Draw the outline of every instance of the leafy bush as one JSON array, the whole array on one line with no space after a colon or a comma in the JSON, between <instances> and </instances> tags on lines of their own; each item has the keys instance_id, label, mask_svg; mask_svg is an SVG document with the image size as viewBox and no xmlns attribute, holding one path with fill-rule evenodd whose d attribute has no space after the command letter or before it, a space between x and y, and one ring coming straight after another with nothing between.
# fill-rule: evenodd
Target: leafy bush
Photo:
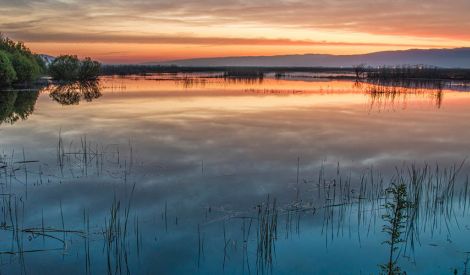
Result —
<instances>
[{"instance_id":1,"label":"leafy bush","mask_svg":"<svg viewBox=\"0 0 470 275\"><path fill-rule=\"evenodd\" d=\"M73 55L63 55L56 58L49 66L49 72L52 77L56 80L63 81L74 81L78 80L82 81L95 80L99 75L101 63L92 60L89 58L85 58L84 60L80 61L77 56Z\"/></svg>"},{"instance_id":2,"label":"leafy bush","mask_svg":"<svg viewBox=\"0 0 470 275\"><path fill-rule=\"evenodd\" d=\"M80 68L80 62L77 56L71 55L63 55L56 58L49 66L49 72L52 77L56 80L66 81L70 81L77 80L79 76Z\"/></svg>"},{"instance_id":3,"label":"leafy bush","mask_svg":"<svg viewBox=\"0 0 470 275\"><path fill-rule=\"evenodd\" d=\"M0 86L7 86L12 84L17 79L16 77L16 73L10 60L5 52L1 51L0 52Z\"/></svg>"},{"instance_id":4,"label":"leafy bush","mask_svg":"<svg viewBox=\"0 0 470 275\"><path fill-rule=\"evenodd\" d=\"M79 74L79 79L82 80L91 80L95 79L99 76L101 64L97 61L93 61L91 58L87 57L81 63Z\"/></svg>"},{"instance_id":5,"label":"leafy bush","mask_svg":"<svg viewBox=\"0 0 470 275\"><path fill-rule=\"evenodd\" d=\"M0 66L0 70L2 73L0 80L0 85L4 86L14 84L30 82L35 80L44 72L45 64L39 56L34 54L21 42L15 42L4 36L0 32L0 51L2 54L2 60ZM14 73L14 77L12 77L11 69Z\"/></svg>"},{"instance_id":6,"label":"leafy bush","mask_svg":"<svg viewBox=\"0 0 470 275\"><path fill-rule=\"evenodd\" d=\"M17 76L17 82L22 83L29 82L35 79L37 79L41 72L41 68L34 59L18 53L15 53L11 58L12 64Z\"/></svg>"}]
</instances>

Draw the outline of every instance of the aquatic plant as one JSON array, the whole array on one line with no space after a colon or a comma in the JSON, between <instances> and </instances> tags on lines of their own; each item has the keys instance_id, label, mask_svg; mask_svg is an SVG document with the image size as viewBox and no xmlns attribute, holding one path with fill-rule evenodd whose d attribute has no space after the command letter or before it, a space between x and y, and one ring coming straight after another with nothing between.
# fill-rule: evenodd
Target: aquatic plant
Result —
<instances>
[{"instance_id":1,"label":"aquatic plant","mask_svg":"<svg viewBox=\"0 0 470 275\"><path fill-rule=\"evenodd\" d=\"M389 245L389 258L387 263L380 266L382 270L383 274L391 275L404 274L397 264L398 256L396 252L399 248L399 244L406 242L402 235L406 226L408 216L406 211L411 205L407 200L407 186L403 183L398 184L392 183L391 187L386 189L386 193L391 196L391 200L385 203L386 213L382 217L385 223L382 230L390 237L383 243Z\"/></svg>"},{"instance_id":2,"label":"aquatic plant","mask_svg":"<svg viewBox=\"0 0 470 275\"><path fill-rule=\"evenodd\" d=\"M273 259L273 254L275 250L275 242L277 238L278 210L276 206L276 200L275 198L271 204L270 198L268 197L265 205L258 206L258 234L257 257L257 265L259 270L264 271L272 267Z\"/></svg>"}]
</instances>

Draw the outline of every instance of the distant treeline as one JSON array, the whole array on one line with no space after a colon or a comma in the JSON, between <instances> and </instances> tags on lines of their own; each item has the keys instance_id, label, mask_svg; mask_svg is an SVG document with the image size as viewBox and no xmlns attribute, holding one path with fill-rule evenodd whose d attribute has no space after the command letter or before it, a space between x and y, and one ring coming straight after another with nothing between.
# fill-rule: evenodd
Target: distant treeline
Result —
<instances>
[{"instance_id":1,"label":"distant treeline","mask_svg":"<svg viewBox=\"0 0 470 275\"><path fill-rule=\"evenodd\" d=\"M103 65L101 69L101 75L138 75L156 73L222 73L223 76L237 76L235 75L244 76L257 76L268 73L279 73L279 74L291 72L308 72L315 73L328 72L332 73L336 72L340 73L353 72L353 68L333 68L311 67L227 67L223 66L215 67L196 67L174 66L148 65Z\"/></svg>"},{"instance_id":2,"label":"distant treeline","mask_svg":"<svg viewBox=\"0 0 470 275\"><path fill-rule=\"evenodd\" d=\"M406 66L384 67L374 68L372 67L358 66L354 68L357 79L365 79L386 82L393 81L416 80L451 80L466 81L470 80L470 69L452 69L417 65L415 66Z\"/></svg>"},{"instance_id":3,"label":"distant treeline","mask_svg":"<svg viewBox=\"0 0 470 275\"><path fill-rule=\"evenodd\" d=\"M350 78L391 81L395 80L416 79L451 80L470 80L470 69L452 69L424 66L408 66L380 67L368 67L363 65L352 67L333 68L323 67L195 67L173 66L145 65L102 65L100 75L140 75L156 73L221 73L221 77L262 77L268 73L274 73L276 78L281 78L286 76L290 73L300 72L309 73L330 73L334 78L334 74L339 74L338 78Z\"/></svg>"}]
</instances>

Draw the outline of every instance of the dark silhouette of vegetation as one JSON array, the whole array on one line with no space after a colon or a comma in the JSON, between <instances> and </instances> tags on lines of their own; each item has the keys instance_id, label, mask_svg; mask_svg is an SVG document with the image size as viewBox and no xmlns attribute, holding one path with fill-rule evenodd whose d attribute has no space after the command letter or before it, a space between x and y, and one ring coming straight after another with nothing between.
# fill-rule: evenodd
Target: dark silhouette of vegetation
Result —
<instances>
[{"instance_id":1,"label":"dark silhouette of vegetation","mask_svg":"<svg viewBox=\"0 0 470 275\"><path fill-rule=\"evenodd\" d=\"M252 75L256 72L260 74L274 73L277 78L285 77L287 73L296 73L300 72L309 73L327 73L332 74L329 78L353 79L370 81L375 80L386 80L390 81L418 79L428 80L432 79L447 80L470 80L470 69L454 69L425 66L374 67L369 67L363 64L352 67L331 68L325 67L249 67L238 66L230 67L223 66L213 67L195 67L156 65L102 65L100 72L101 75L142 75L156 73L194 73L198 72L203 73L215 72L232 75L235 74L241 75L246 74ZM338 76L333 75L338 74Z\"/></svg>"},{"instance_id":2,"label":"dark silhouette of vegetation","mask_svg":"<svg viewBox=\"0 0 470 275\"><path fill-rule=\"evenodd\" d=\"M49 96L55 101L63 105L77 105L83 100L90 102L102 96L99 85L98 81L94 81L80 82L72 82L55 86L51 90Z\"/></svg>"},{"instance_id":3,"label":"dark silhouette of vegetation","mask_svg":"<svg viewBox=\"0 0 470 275\"><path fill-rule=\"evenodd\" d=\"M67 55L62 55L55 59L49 66L49 74L56 80L70 81L77 80L78 78L80 67L80 62L77 56Z\"/></svg>"},{"instance_id":4,"label":"dark silhouette of vegetation","mask_svg":"<svg viewBox=\"0 0 470 275\"><path fill-rule=\"evenodd\" d=\"M356 78L357 79L363 79L366 75L366 69L367 69L365 64L361 64L353 67Z\"/></svg>"},{"instance_id":5,"label":"dark silhouette of vegetation","mask_svg":"<svg viewBox=\"0 0 470 275\"><path fill-rule=\"evenodd\" d=\"M98 78L100 71L101 64L99 62L95 61L88 57L81 61L81 63L79 71L79 75L78 77L80 81L86 81L95 80Z\"/></svg>"},{"instance_id":6,"label":"dark silhouette of vegetation","mask_svg":"<svg viewBox=\"0 0 470 275\"><path fill-rule=\"evenodd\" d=\"M39 76L45 72L45 65L41 58L37 55L32 53L22 42L16 42L4 36L0 32L0 86L8 86L14 84L22 84L29 83L39 78Z\"/></svg>"},{"instance_id":7,"label":"dark silhouette of vegetation","mask_svg":"<svg viewBox=\"0 0 470 275\"><path fill-rule=\"evenodd\" d=\"M261 83L265 77L265 73L261 71L260 71L255 68L256 69L250 70L242 70L232 69L227 71L223 73L223 77L226 81L233 82L254 83Z\"/></svg>"},{"instance_id":8,"label":"dark silhouette of vegetation","mask_svg":"<svg viewBox=\"0 0 470 275\"><path fill-rule=\"evenodd\" d=\"M383 231L390 237L384 243L390 246L389 255L389 261L385 264L381 265L382 273L388 275L407 274L403 272L397 264L398 257L395 252L398 250L398 245L407 241L401 237L406 227L407 218L408 218L406 210L412 205L407 200L407 188L404 183L400 184L392 183L391 187L387 188L386 193L390 196L391 201L385 202L386 213L381 217L386 223L383 227Z\"/></svg>"},{"instance_id":9,"label":"dark silhouette of vegetation","mask_svg":"<svg viewBox=\"0 0 470 275\"><path fill-rule=\"evenodd\" d=\"M0 123L8 123L12 124L20 120L24 120L28 118L28 116L32 114L34 110L35 104L39 95L39 91L37 90L35 91L5 91L0 93Z\"/></svg>"},{"instance_id":10,"label":"dark silhouette of vegetation","mask_svg":"<svg viewBox=\"0 0 470 275\"><path fill-rule=\"evenodd\" d=\"M203 73L207 73L211 72L218 73L227 73L233 76L235 74L241 75L242 74L255 74L278 73L279 76L289 72L302 72L319 73L323 72L336 73L342 73L351 72L352 68L335 68L313 67L227 67L223 66L213 67L194 67L174 66L152 65L102 65L100 73L102 75L141 75L155 73L194 73L198 72Z\"/></svg>"},{"instance_id":11,"label":"dark silhouette of vegetation","mask_svg":"<svg viewBox=\"0 0 470 275\"><path fill-rule=\"evenodd\" d=\"M367 81L382 82L421 80L457 80L461 81L466 80L470 80L470 69L452 69L429 66L419 65L410 66L408 65L391 67L385 66L377 68L367 67L364 65L358 65L353 68L357 80L361 80L366 79Z\"/></svg>"},{"instance_id":12,"label":"dark silhouette of vegetation","mask_svg":"<svg viewBox=\"0 0 470 275\"><path fill-rule=\"evenodd\" d=\"M227 78L263 78L265 73L256 69L250 70L237 70L233 69L235 70L231 70L224 72L224 77Z\"/></svg>"},{"instance_id":13,"label":"dark silhouette of vegetation","mask_svg":"<svg viewBox=\"0 0 470 275\"><path fill-rule=\"evenodd\" d=\"M73 55L63 55L56 58L49 66L49 72L53 79L60 81L85 81L96 80L99 75L101 65L99 62L91 60L91 58L85 58L84 60L80 61L77 56Z\"/></svg>"},{"instance_id":14,"label":"dark silhouette of vegetation","mask_svg":"<svg viewBox=\"0 0 470 275\"><path fill-rule=\"evenodd\" d=\"M444 71L436 67L418 66L401 66L399 67L382 67L374 70L370 70L367 74L367 79L392 80L417 79L445 79L450 77Z\"/></svg>"}]
</instances>

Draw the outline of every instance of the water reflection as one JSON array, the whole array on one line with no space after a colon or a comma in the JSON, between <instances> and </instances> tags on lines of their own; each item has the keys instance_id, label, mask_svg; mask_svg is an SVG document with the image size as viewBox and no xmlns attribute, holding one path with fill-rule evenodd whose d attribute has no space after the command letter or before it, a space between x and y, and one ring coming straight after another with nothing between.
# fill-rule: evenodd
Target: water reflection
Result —
<instances>
[{"instance_id":1,"label":"water reflection","mask_svg":"<svg viewBox=\"0 0 470 275\"><path fill-rule=\"evenodd\" d=\"M235 83L252 84L262 84L265 77L264 73L256 71L244 71L240 72L234 71L228 71L223 74L223 78L225 82L237 84Z\"/></svg>"},{"instance_id":2,"label":"water reflection","mask_svg":"<svg viewBox=\"0 0 470 275\"><path fill-rule=\"evenodd\" d=\"M376 110L380 111L389 110L394 110L398 107L405 110L409 99L415 99L420 98L427 99L439 109L442 106L444 93L443 88L444 85L440 82L416 82L398 83L394 82L380 83L366 83L356 82L354 86L362 91L369 96L369 111Z\"/></svg>"},{"instance_id":3,"label":"water reflection","mask_svg":"<svg viewBox=\"0 0 470 275\"><path fill-rule=\"evenodd\" d=\"M205 88L207 81L205 78L200 78L192 76L185 76L181 78L175 78L174 81L175 81L177 85L182 85L180 86L184 89L201 88Z\"/></svg>"},{"instance_id":4,"label":"water reflection","mask_svg":"<svg viewBox=\"0 0 470 275\"><path fill-rule=\"evenodd\" d=\"M302 95L328 95L330 99L339 98L347 99L350 94L365 94L367 98L366 103L369 111L377 111L405 109L410 107L409 103L413 103L423 99L427 100L438 108L442 108L444 93L455 90L468 91L467 84L447 83L439 81L376 82L349 82L317 80L311 81L283 80L275 77L271 78L256 75L220 75L216 74L178 75L164 75L144 77L110 78L104 78L100 81L84 82L78 82L56 85L51 85L39 91L10 91L2 92L0 101L2 122L14 123L20 119L26 119L34 110L34 104L41 92L48 93L52 100L62 105L77 105L82 101L90 102L101 97L105 93L122 92L129 90L133 92L141 90L156 92L163 91L174 91L176 96L178 92L186 90L203 91L211 91L215 89L216 93L211 92L211 96L227 95L229 90L231 95L241 96L252 95L258 95L263 96L267 95L278 96L299 95L299 102L304 102Z\"/></svg>"},{"instance_id":5,"label":"water reflection","mask_svg":"<svg viewBox=\"0 0 470 275\"><path fill-rule=\"evenodd\" d=\"M80 103L80 101L85 100L86 102L90 102L102 96L100 89L99 82L97 81L90 81L86 82L75 82L64 84L50 86L47 90L51 98L55 101L63 105L76 105Z\"/></svg>"},{"instance_id":6,"label":"water reflection","mask_svg":"<svg viewBox=\"0 0 470 275\"><path fill-rule=\"evenodd\" d=\"M0 123L8 123L13 124L19 120L24 120L28 118L34 111L35 105L39 95L39 91L0 91Z\"/></svg>"},{"instance_id":7,"label":"water reflection","mask_svg":"<svg viewBox=\"0 0 470 275\"><path fill-rule=\"evenodd\" d=\"M290 81L265 78L262 83L227 82L223 79L206 77L203 85L183 85L174 80L103 78L103 97L95 103L64 108L51 99L47 92L39 96L35 113L27 122L1 128L0 169L0 271L4 273L91 274L223 274L375 274L380 272L379 264L388 262L390 248L381 243L391 238L382 232L386 202L392 198L385 191L391 183L406 183L407 197L416 207L406 208L406 223L401 235L406 242L394 242L398 248L393 257L402 270L414 274L444 274L452 268L461 269L468 250L470 191L466 177L470 170L467 164L460 169L460 161L470 154L470 130L467 126L470 114L470 95L442 89L446 101L438 111L433 101L422 108L416 105L432 91L424 89L422 94L406 90L394 93L399 97L405 93L409 108L402 112L368 112L372 83L359 87L348 81ZM374 89L389 89L380 85ZM433 167L426 163L440 163Z\"/></svg>"},{"instance_id":8,"label":"water reflection","mask_svg":"<svg viewBox=\"0 0 470 275\"><path fill-rule=\"evenodd\" d=\"M171 180L169 189L161 189L166 183L136 181L131 147L118 151L102 149L83 139L78 142L63 142L59 137L58 158L68 157L72 160L78 155L79 162L65 161L60 169L73 171L80 167L83 173L64 177L55 173L50 165L34 163L20 154L8 154L1 158L0 180L2 188L0 224L0 258L5 263L5 270L10 272L40 268L42 263L56 264L65 270L74 270L78 273L139 274L148 273L183 274L218 274L222 272L241 274L351 274L366 270L373 274L378 273L380 263L386 259L392 259L384 267L424 274L438 270L447 270L464 255L460 251L466 248L468 228L461 228L468 218L470 195L467 177L459 173L469 168L462 163L447 167L420 165L405 165L396 168L396 174L389 177L372 168L356 174L337 166L323 166L313 174L305 174L297 161L296 179L290 184L284 183L274 197L251 199L232 204L226 202L237 193L226 192L229 187L218 177L212 185L205 182L214 180L213 176L193 175L183 188L175 188L176 182ZM394 242L379 230L383 227L388 228L389 224L401 230ZM389 196L389 187L399 181L406 191L401 197ZM112 166L122 169L122 177L114 177L108 182L102 180ZM432 257L434 252L441 256L439 267L429 265L425 258ZM396 203L403 205L399 209L403 216L399 223L393 222ZM260 178L250 188L238 191L243 194L254 194L258 183L264 181ZM205 197L203 201L191 203L190 198L196 194ZM341 268L331 264L339 258L343 258ZM64 144L78 144L66 150L62 149ZM452 255L447 256L447 249L458 250ZM215 189L214 185L222 185L222 189ZM221 199L212 201L211 195ZM47 274L61 274L59 270ZM113 161L102 161L110 156ZM312 257L319 262L311 264Z\"/></svg>"}]
</instances>

